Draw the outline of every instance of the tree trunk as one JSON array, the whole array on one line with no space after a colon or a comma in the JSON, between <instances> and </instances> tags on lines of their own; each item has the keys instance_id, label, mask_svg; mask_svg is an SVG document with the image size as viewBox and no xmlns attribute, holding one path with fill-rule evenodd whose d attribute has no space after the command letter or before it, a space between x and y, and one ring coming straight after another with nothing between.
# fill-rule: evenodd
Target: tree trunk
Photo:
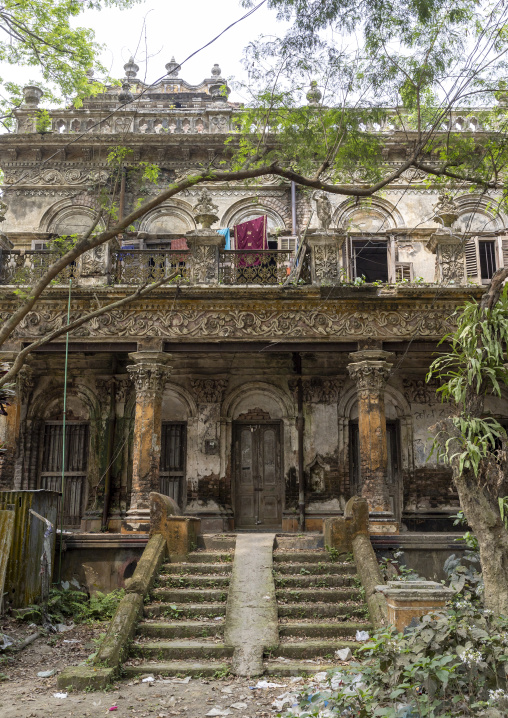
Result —
<instances>
[{"instance_id":1,"label":"tree trunk","mask_svg":"<svg viewBox=\"0 0 508 718\"><path fill-rule=\"evenodd\" d=\"M459 458L451 458L454 482L457 489L462 510L479 544L480 556L484 586L484 608L491 610L497 615L508 615L508 532L503 525L496 497L491 494L487 482L480 479L489 472L489 459L482 461L478 477L470 470L459 472ZM459 432L451 419L445 419L432 428L442 432L446 437L458 437ZM451 456L461 451L461 445L457 439L449 444L448 452Z\"/></svg>"}]
</instances>

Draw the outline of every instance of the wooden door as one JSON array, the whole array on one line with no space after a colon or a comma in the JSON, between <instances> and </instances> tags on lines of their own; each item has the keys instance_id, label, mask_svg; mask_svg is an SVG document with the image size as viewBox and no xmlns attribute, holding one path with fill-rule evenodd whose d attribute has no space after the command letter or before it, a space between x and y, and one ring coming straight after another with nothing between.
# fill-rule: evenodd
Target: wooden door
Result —
<instances>
[{"instance_id":1,"label":"wooden door","mask_svg":"<svg viewBox=\"0 0 508 718\"><path fill-rule=\"evenodd\" d=\"M235 525L239 528L280 528L282 512L280 441L280 425L271 423L247 424L239 423L235 425L234 436L235 496Z\"/></svg>"}]
</instances>

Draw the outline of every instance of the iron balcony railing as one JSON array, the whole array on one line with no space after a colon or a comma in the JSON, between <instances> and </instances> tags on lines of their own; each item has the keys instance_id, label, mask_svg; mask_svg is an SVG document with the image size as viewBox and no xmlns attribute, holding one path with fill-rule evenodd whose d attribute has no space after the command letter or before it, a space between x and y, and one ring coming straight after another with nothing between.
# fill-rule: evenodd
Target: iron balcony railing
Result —
<instances>
[{"instance_id":1,"label":"iron balcony railing","mask_svg":"<svg viewBox=\"0 0 508 718\"><path fill-rule=\"evenodd\" d=\"M190 271L192 257L190 251L172 250L134 250L123 249L112 252L112 266L111 270L112 284L133 285L145 284L158 281L167 277L176 271L183 279L191 280Z\"/></svg>"},{"instance_id":2,"label":"iron balcony railing","mask_svg":"<svg viewBox=\"0 0 508 718\"><path fill-rule=\"evenodd\" d=\"M56 252L50 250L0 251L0 285L32 285L42 277L51 265L61 256ZM78 271L76 263L72 263L59 273L55 281L59 284L68 284L69 278L77 277Z\"/></svg>"},{"instance_id":3,"label":"iron balcony railing","mask_svg":"<svg viewBox=\"0 0 508 718\"><path fill-rule=\"evenodd\" d=\"M219 255L219 283L230 285L244 285L248 284L261 285L276 285L285 282L290 273L295 253L290 250L270 250L220 250Z\"/></svg>"}]
</instances>

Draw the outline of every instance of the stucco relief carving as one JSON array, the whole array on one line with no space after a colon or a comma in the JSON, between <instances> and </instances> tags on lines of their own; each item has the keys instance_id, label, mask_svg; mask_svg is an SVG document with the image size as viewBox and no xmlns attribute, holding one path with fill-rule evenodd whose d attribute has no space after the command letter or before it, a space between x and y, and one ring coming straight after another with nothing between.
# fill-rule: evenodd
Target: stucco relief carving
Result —
<instances>
[{"instance_id":1,"label":"stucco relief carving","mask_svg":"<svg viewBox=\"0 0 508 718\"><path fill-rule=\"evenodd\" d=\"M321 284L325 281L336 283L339 278L339 271L337 257L337 244L325 244L323 245L315 245L312 249L316 277L319 277Z\"/></svg>"},{"instance_id":2,"label":"stucco relief carving","mask_svg":"<svg viewBox=\"0 0 508 718\"><path fill-rule=\"evenodd\" d=\"M136 391L136 397L141 398L152 397L162 392L170 375L171 367L162 364L150 363L138 363L138 364L127 366L127 370L132 378Z\"/></svg>"},{"instance_id":3,"label":"stucco relief carving","mask_svg":"<svg viewBox=\"0 0 508 718\"><path fill-rule=\"evenodd\" d=\"M33 375L33 368L26 364L21 367L16 378L16 388L18 396L21 402L25 403L28 399L35 386L35 381Z\"/></svg>"},{"instance_id":4,"label":"stucco relief carving","mask_svg":"<svg viewBox=\"0 0 508 718\"><path fill-rule=\"evenodd\" d=\"M394 310L374 310L368 311L331 309L327 311L296 309L281 311L274 309L258 309L249 311L240 309L193 309L172 312L154 307L150 310L119 309L94 319L73 332L71 336L119 337L134 336L174 337L189 338L222 337L226 338L295 337L320 338L345 336L378 337L406 337L421 336L439 338L453 329L451 311L417 308ZM66 310L42 309L28 314L18 326L14 335L25 337L38 337L49 331L63 326L66 321ZM4 310L1 315L4 321L10 314L10 310ZM72 319L77 319L82 314L78 311L72 313Z\"/></svg>"},{"instance_id":5,"label":"stucco relief carving","mask_svg":"<svg viewBox=\"0 0 508 718\"><path fill-rule=\"evenodd\" d=\"M423 379L409 378L403 380L404 392L407 399L410 403L425 404L430 404L436 397L436 390L440 384L437 381L432 379L428 382Z\"/></svg>"},{"instance_id":6,"label":"stucco relief carving","mask_svg":"<svg viewBox=\"0 0 508 718\"><path fill-rule=\"evenodd\" d=\"M221 403L227 386L228 381L225 379L196 379L191 382L194 392L195 398L198 403Z\"/></svg>"},{"instance_id":7,"label":"stucco relief carving","mask_svg":"<svg viewBox=\"0 0 508 718\"><path fill-rule=\"evenodd\" d=\"M462 243L442 245L440 245L441 280L445 282L449 282L460 283L464 282L464 247Z\"/></svg>"},{"instance_id":8,"label":"stucco relief carving","mask_svg":"<svg viewBox=\"0 0 508 718\"><path fill-rule=\"evenodd\" d=\"M115 377L115 399L116 403L125 403L130 392L132 388L132 376L127 376L125 377Z\"/></svg>"},{"instance_id":9,"label":"stucco relief carving","mask_svg":"<svg viewBox=\"0 0 508 718\"><path fill-rule=\"evenodd\" d=\"M303 399L305 403L324 403L331 404L337 402L343 385L343 379L329 378L313 377L302 379L303 391ZM296 397L297 390L297 378L291 378L288 383L291 390Z\"/></svg>"},{"instance_id":10,"label":"stucco relief carving","mask_svg":"<svg viewBox=\"0 0 508 718\"><path fill-rule=\"evenodd\" d=\"M193 262L193 278L196 283L210 283L216 281L217 269L216 247L208 245L200 245L191 243L191 251Z\"/></svg>"},{"instance_id":11,"label":"stucco relief carving","mask_svg":"<svg viewBox=\"0 0 508 718\"><path fill-rule=\"evenodd\" d=\"M5 183L8 184L20 183L33 185L42 184L46 185L51 184L59 185L100 183L108 181L109 173L105 170L94 169L90 170L83 170L75 168L69 169L46 169L41 171L37 169L8 169L5 173Z\"/></svg>"},{"instance_id":12,"label":"stucco relief carving","mask_svg":"<svg viewBox=\"0 0 508 718\"><path fill-rule=\"evenodd\" d=\"M80 276L93 276L104 275L106 271L107 246L103 244L92 249L83 254L80 261Z\"/></svg>"},{"instance_id":13,"label":"stucco relief carving","mask_svg":"<svg viewBox=\"0 0 508 718\"><path fill-rule=\"evenodd\" d=\"M385 362L369 361L363 361L351 364L348 367L351 379L356 383L358 394L369 395L381 393L384 389L390 375L390 370L392 365Z\"/></svg>"}]
</instances>

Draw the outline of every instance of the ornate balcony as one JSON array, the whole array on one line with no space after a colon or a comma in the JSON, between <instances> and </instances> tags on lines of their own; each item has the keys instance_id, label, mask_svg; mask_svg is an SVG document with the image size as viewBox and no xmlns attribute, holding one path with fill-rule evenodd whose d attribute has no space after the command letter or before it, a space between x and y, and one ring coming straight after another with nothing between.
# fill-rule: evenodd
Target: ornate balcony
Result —
<instances>
[{"instance_id":1,"label":"ornate balcony","mask_svg":"<svg viewBox=\"0 0 508 718\"><path fill-rule=\"evenodd\" d=\"M125 285L141 285L158 281L167 277L176 271L183 279L190 280L192 257L190 251L167 250L134 250L123 249L112 252L111 283Z\"/></svg>"},{"instance_id":2,"label":"ornate balcony","mask_svg":"<svg viewBox=\"0 0 508 718\"><path fill-rule=\"evenodd\" d=\"M293 252L289 250L220 250L219 255L219 283L230 285L275 285L282 284L288 277L290 273L294 256Z\"/></svg>"}]
</instances>

